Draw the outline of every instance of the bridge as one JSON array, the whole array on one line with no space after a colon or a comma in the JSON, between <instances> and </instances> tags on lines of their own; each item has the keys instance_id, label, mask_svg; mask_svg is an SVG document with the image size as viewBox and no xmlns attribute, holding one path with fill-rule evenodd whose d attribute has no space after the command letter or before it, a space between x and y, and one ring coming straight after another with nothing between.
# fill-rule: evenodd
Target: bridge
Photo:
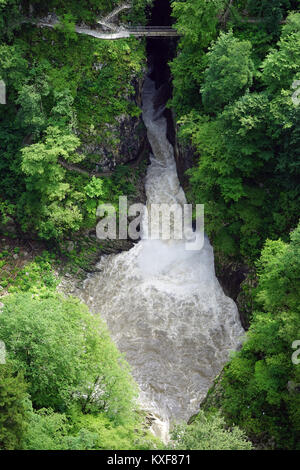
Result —
<instances>
[{"instance_id":1,"label":"bridge","mask_svg":"<svg viewBox=\"0 0 300 470\"><path fill-rule=\"evenodd\" d=\"M170 26L132 26L130 25L114 27L106 27L103 24L101 28L91 28L85 25L79 26L75 25L75 31L79 34L83 34L95 37L95 38L107 40L112 40L132 37L150 37L154 38L165 37L179 37L179 33L175 29ZM40 19L34 22L30 21L39 27L54 28L59 22L57 18L52 16L47 16L49 17Z\"/></svg>"},{"instance_id":2,"label":"bridge","mask_svg":"<svg viewBox=\"0 0 300 470\"><path fill-rule=\"evenodd\" d=\"M131 36L140 37L177 37L180 35L179 34L176 29L175 29L171 26L136 26L134 27L130 27L129 26L128 31Z\"/></svg>"},{"instance_id":3,"label":"bridge","mask_svg":"<svg viewBox=\"0 0 300 470\"><path fill-rule=\"evenodd\" d=\"M117 25L112 22L112 18L118 14L121 10L130 8L130 6L126 4L119 7L106 17L98 20L97 24L101 26L90 27L86 25L75 25L75 32L91 36L99 39L108 40L113 40L134 37L150 37L154 38L167 37L179 37L180 33L176 29L171 26L145 26ZM26 17L23 21L24 23L29 22L39 27L53 28L59 24L59 20L55 14L51 13L46 17L34 20ZM243 23L264 23L264 18L244 18L240 20ZM279 22L282 24L286 22L285 20Z\"/></svg>"}]
</instances>

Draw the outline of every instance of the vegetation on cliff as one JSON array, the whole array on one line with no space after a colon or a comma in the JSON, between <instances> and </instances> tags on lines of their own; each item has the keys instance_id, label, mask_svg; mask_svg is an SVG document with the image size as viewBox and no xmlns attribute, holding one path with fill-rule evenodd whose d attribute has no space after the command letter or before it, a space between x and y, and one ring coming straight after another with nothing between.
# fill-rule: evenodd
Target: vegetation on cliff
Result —
<instances>
[{"instance_id":1,"label":"vegetation on cliff","mask_svg":"<svg viewBox=\"0 0 300 470\"><path fill-rule=\"evenodd\" d=\"M244 432L240 430L236 425L229 428L226 424L224 419L219 412L205 413L202 409L190 425L178 425L173 429L172 434L173 449L184 450L252 450L252 444L247 438Z\"/></svg>"},{"instance_id":2,"label":"vegetation on cliff","mask_svg":"<svg viewBox=\"0 0 300 470\"><path fill-rule=\"evenodd\" d=\"M300 417L299 412L299 364L292 361L292 343L300 339L299 282L300 269L299 258L299 187L300 107L295 97L295 87L300 78L300 17L298 1L264 1L246 0L235 2L195 0L173 1L173 11L178 29L184 33L179 45L179 54L171 64L174 80L174 95L172 103L177 115L180 139L195 148L198 163L189 170L188 195L190 202L205 203L205 226L216 250L227 263L239 261L251 266L251 275L257 279L245 293L251 307L249 332L242 348L232 359L209 394L203 406L206 411L221 410L228 426L239 425L257 446L268 448L295 449L299 444ZM188 426L184 432L190 440L197 432ZM246 22L254 17L256 21Z\"/></svg>"},{"instance_id":3,"label":"vegetation on cliff","mask_svg":"<svg viewBox=\"0 0 300 470\"><path fill-rule=\"evenodd\" d=\"M181 141L194 148L197 161L189 171L188 196L190 202L205 204L206 230L222 260L247 263L255 280L246 294L251 301L250 327L241 350L234 354L208 395L201 412L191 423L176 426L172 435L172 449L250 449L254 446L269 449L299 449L300 416L299 395L300 372L298 360L292 360L293 345L300 337L299 285L300 267L299 186L300 107L296 88L300 82L300 17L298 0L173 0L172 5L176 27L181 35L176 58L171 63L174 91L170 104L176 113ZM112 42L75 34L74 25L83 22L89 26L123 2L119 0L51 1L0 0L0 79L6 81L7 103L0 106L0 168L1 174L0 229L14 225L13 235L60 243L76 232L82 232L96 225L96 207L101 202L115 203L119 195L134 193L138 171L122 166L101 177L104 164L111 163L113 154L119 156L124 121L139 123L140 112L136 98L136 91L146 63L144 42L131 38ZM6 249L0 253L0 290L5 294L0 305L0 338L6 345L6 364L0 364L0 449L146 449L163 446L146 431L145 418L136 404L136 388L127 363L112 342L104 325L77 299L57 294L58 277L53 254L45 253L20 267L13 265L20 253L17 246L11 255ZM145 12L152 0L135 0L132 9L121 14L120 20L140 24L146 22ZM45 15L53 10L60 19L60 26L51 29L35 27L27 20ZM77 264L84 263L71 248L69 255ZM144 132L137 124L135 132Z\"/></svg>"},{"instance_id":4,"label":"vegetation on cliff","mask_svg":"<svg viewBox=\"0 0 300 470\"><path fill-rule=\"evenodd\" d=\"M45 258L37 259L35 266L27 265L24 271L20 272L11 288L11 294L2 298L0 329L0 337L6 347L6 363L0 366L0 449L62 450L67 449L144 449L160 446L159 442L146 430L143 413L139 409L136 402L137 388L131 376L128 365L111 340L106 328L98 316L92 316L86 306L73 297L67 298L56 292L57 280L50 265L46 266Z\"/></svg>"},{"instance_id":5,"label":"vegetation on cliff","mask_svg":"<svg viewBox=\"0 0 300 470\"><path fill-rule=\"evenodd\" d=\"M181 11L182 2L174 2L174 10L180 30L184 28L185 23L189 23L190 33L185 35L181 42L179 55L171 65L174 76L174 98L172 103L177 113L182 138L192 143L200 157L197 166L190 170L190 197L192 201L206 204L206 229L214 243L215 248L230 256L241 257L251 262L258 257L265 240L269 238L284 237L287 241L290 230L297 226L299 201L299 126L300 108L292 102L292 84L299 79L300 59L300 13L290 13L281 33L270 33L268 23L246 26L228 23L226 30L217 36L215 23L211 24L211 17L217 18L218 2L213 2L215 13L206 10L206 1L186 1L183 8L200 6L197 11L202 20L194 23L187 21L193 10ZM189 66L194 68L190 75L185 73Z\"/></svg>"},{"instance_id":6,"label":"vegetation on cliff","mask_svg":"<svg viewBox=\"0 0 300 470\"><path fill-rule=\"evenodd\" d=\"M43 239L59 240L72 232L96 225L95 208L100 201L112 201L120 194L128 194L132 191L130 170L125 168L122 175L108 175L99 180L97 187L91 190L89 172L101 169L103 148L106 152L108 160L117 155L121 137L121 123L124 119L135 120L141 113L134 99L136 91L133 85L141 78L145 64L144 43L133 38L116 41L100 41L94 38L75 34L71 26L76 21L95 22L97 17L103 15L119 2L51 2L46 6L44 2L33 2L30 14L34 17L39 17L55 8L59 18L68 13L68 21L63 21L62 26L54 29L38 28L27 23L21 24L22 16L28 15L27 2L11 1L0 4L1 37L0 52L0 77L6 82L7 104L0 106L1 129L0 133L2 189L0 203L1 220L5 222L8 217L13 219L20 233L30 232ZM135 2L135 7L131 15L138 15L139 20L145 6L145 1ZM86 173L70 171L64 165L78 164ZM102 154L97 153L96 148L102 149Z\"/></svg>"},{"instance_id":7,"label":"vegetation on cliff","mask_svg":"<svg viewBox=\"0 0 300 470\"><path fill-rule=\"evenodd\" d=\"M13 235L60 241L71 233L96 225L96 208L100 201L114 202L119 195L132 193L137 172L122 167L102 178L89 177L89 173L96 169L101 173L101 156L89 149L98 148L118 154L121 136L121 123L125 120L137 120L141 112L135 101L136 87L145 66L144 43L136 40L104 41L74 34L74 22L94 24L98 16L104 15L122 2L97 0L82 2L73 1L31 2L12 0L1 0L0 5L0 77L6 84L6 104L0 106L1 190L0 200L1 228L9 236L9 223L14 225ZM10 294L1 297L0 337L6 348L6 364L0 364L0 449L26 449L47 450L70 449L128 449L153 448L160 445L146 429L145 417L136 404L136 387L127 364L112 342L104 324L90 313L78 299L65 297L57 293L58 277L54 272L55 256L45 252L31 261L27 260L28 255L17 247L11 253L9 244L0 254L1 293ZM54 29L41 29L23 21L26 17L37 18L55 10L63 25ZM120 20L144 22L146 1L137 0L128 15ZM66 167L73 163L86 172L71 171Z\"/></svg>"},{"instance_id":8,"label":"vegetation on cliff","mask_svg":"<svg viewBox=\"0 0 300 470\"><path fill-rule=\"evenodd\" d=\"M253 317L247 337L242 349L234 355L212 393L208 395L204 408L208 409L217 407L221 409L228 423L239 425L256 444L268 448L293 449L299 448L299 427L300 423L299 408L300 403L299 386L300 374L298 354L293 345L300 337L299 284L300 267L300 226L292 233L290 242L286 243L281 240L267 241L257 265L258 285L254 293L254 308Z\"/></svg>"}]
</instances>

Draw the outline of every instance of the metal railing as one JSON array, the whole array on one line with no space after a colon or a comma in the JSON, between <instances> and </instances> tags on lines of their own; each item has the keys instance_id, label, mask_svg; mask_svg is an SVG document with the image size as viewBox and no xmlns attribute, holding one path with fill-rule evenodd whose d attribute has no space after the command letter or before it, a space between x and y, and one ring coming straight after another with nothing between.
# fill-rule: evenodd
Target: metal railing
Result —
<instances>
[{"instance_id":1,"label":"metal railing","mask_svg":"<svg viewBox=\"0 0 300 470\"><path fill-rule=\"evenodd\" d=\"M179 34L176 29L175 29L171 26L128 26L128 32L136 36L140 35L151 36L179 36Z\"/></svg>"},{"instance_id":2,"label":"metal railing","mask_svg":"<svg viewBox=\"0 0 300 470\"><path fill-rule=\"evenodd\" d=\"M171 26L128 26L128 29L131 31L165 31L178 32Z\"/></svg>"}]
</instances>

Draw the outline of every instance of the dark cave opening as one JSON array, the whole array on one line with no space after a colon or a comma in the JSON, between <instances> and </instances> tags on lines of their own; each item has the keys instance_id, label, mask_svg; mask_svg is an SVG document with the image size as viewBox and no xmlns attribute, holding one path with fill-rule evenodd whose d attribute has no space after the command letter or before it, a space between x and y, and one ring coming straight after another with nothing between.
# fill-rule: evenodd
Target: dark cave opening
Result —
<instances>
[{"instance_id":1,"label":"dark cave opening","mask_svg":"<svg viewBox=\"0 0 300 470\"><path fill-rule=\"evenodd\" d=\"M151 11L151 17L149 23L149 25L154 26L169 26L172 24L171 19L172 21L171 15L172 11L171 4L169 0L154 0L153 5Z\"/></svg>"},{"instance_id":2,"label":"dark cave opening","mask_svg":"<svg viewBox=\"0 0 300 470\"><path fill-rule=\"evenodd\" d=\"M160 37L156 38L147 38L147 52L149 67L152 71L152 76L151 78L155 80L157 88L164 87L164 93L163 93L166 103L171 96L172 92L170 67L169 69L168 63L175 55L176 51L177 39ZM172 11L170 0L155 0L149 15L148 26L171 26L173 20L171 15Z\"/></svg>"}]
</instances>

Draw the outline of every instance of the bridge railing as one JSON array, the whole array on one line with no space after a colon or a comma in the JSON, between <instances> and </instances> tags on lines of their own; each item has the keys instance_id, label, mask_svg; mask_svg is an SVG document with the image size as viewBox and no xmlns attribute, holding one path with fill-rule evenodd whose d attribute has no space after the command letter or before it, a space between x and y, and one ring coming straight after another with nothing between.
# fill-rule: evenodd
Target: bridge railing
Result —
<instances>
[{"instance_id":1,"label":"bridge railing","mask_svg":"<svg viewBox=\"0 0 300 470\"><path fill-rule=\"evenodd\" d=\"M172 32L176 32L176 30L171 26L128 26L128 30L138 32L145 32L143 31L156 32L164 31L168 32L168 31Z\"/></svg>"}]
</instances>

